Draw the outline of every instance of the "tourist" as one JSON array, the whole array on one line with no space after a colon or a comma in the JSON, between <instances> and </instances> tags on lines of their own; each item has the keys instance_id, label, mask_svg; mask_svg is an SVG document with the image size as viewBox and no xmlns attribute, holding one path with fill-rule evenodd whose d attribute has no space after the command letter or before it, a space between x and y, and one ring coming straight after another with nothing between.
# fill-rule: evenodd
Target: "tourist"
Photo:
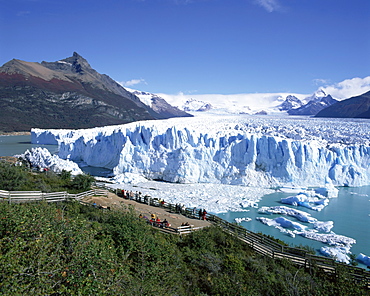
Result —
<instances>
[{"instance_id":1,"label":"tourist","mask_svg":"<svg viewBox=\"0 0 370 296\"><path fill-rule=\"evenodd\" d=\"M165 219L167 218L165 218L162 223L162 225L164 228L169 227L171 226L167 220Z\"/></svg>"},{"instance_id":2,"label":"tourist","mask_svg":"<svg viewBox=\"0 0 370 296\"><path fill-rule=\"evenodd\" d=\"M207 213L205 209L204 208L202 215L202 220L206 220L206 215Z\"/></svg>"}]
</instances>

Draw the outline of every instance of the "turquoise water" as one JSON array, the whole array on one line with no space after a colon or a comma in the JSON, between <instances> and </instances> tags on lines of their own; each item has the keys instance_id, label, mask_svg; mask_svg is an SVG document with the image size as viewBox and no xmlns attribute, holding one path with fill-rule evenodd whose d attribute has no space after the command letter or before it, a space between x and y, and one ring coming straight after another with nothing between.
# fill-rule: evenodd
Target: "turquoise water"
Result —
<instances>
[{"instance_id":1,"label":"turquoise water","mask_svg":"<svg viewBox=\"0 0 370 296\"><path fill-rule=\"evenodd\" d=\"M42 147L46 148L53 154L57 152L58 150L58 145L47 145L31 144L31 136L29 135L19 135L15 136L0 136L0 156L11 156L24 153L27 149L35 148L38 147Z\"/></svg>"},{"instance_id":2,"label":"turquoise water","mask_svg":"<svg viewBox=\"0 0 370 296\"><path fill-rule=\"evenodd\" d=\"M334 221L334 226L331 230L335 233L356 239L356 243L351 248L352 253L356 254L363 253L370 256L370 186L362 187L341 187L337 198L330 199L329 205L319 212L300 207L292 207L307 212L313 217L321 221ZM326 244L308 239L298 235L294 238L282 233L277 229L273 227L265 225L254 219L257 217L275 218L282 215L272 215L260 214L256 208L250 208L250 212L229 212L217 215L230 222L234 222L235 218L249 217L253 220L249 222L241 222L242 226L254 232L261 232L278 238L293 246L306 245L318 250ZM279 202L281 198L295 195L290 193L275 193L264 196L258 207L267 206L273 206L284 205ZM293 217L286 217L291 220L296 221ZM297 221L305 225L305 223Z\"/></svg>"},{"instance_id":3,"label":"turquoise water","mask_svg":"<svg viewBox=\"0 0 370 296\"><path fill-rule=\"evenodd\" d=\"M339 188L339 197L331 199L329 205L319 212L300 207L298 209L309 213L314 217L321 221L334 221L334 226L332 231L338 234L347 236L356 239L357 243L353 245L351 251L355 254L363 253L370 256L370 186L350 188ZM224 219L233 222L235 218L249 217L253 220L249 222L241 222L242 226L252 231L271 235L284 241L292 245L307 245L317 249L325 244L307 239L300 236L293 238L287 235L283 234L277 229L263 224L254 218L265 215L257 213L257 209L251 207L249 212L230 212L217 215ZM31 144L30 136L0 136L0 156L10 156L23 153L28 149L41 146L46 148L52 153L56 153L58 149L58 145L35 145ZM280 198L290 196L293 194L283 193L274 193L264 196L258 207L267 206L274 206L281 205ZM82 170L93 175L106 175L112 171L102 168L83 167ZM279 215L268 215L267 218L273 218ZM289 219L293 220L295 219L289 216Z\"/></svg>"}]
</instances>

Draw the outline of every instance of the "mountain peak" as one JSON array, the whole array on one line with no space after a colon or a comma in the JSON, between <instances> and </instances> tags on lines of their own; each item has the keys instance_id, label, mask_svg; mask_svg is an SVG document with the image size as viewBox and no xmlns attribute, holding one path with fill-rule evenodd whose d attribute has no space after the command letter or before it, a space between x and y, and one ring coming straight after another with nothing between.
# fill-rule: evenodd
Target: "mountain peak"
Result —
<instances>
[{"instance_id":1,"label":"mountain peak","mask_svg":"<svg viewBox=\"0 0 370 296\"><path fill-rule=\"evenodd\" d=\"M85 72L89 72L93 71L93 70L87 60L85 59L75 51L72 56L55 62L46 62L44 60L41 64L45 67L46 67L52 70L64 72L62 73L66 74L85 74Z\"/></svg>"}]
</instances>

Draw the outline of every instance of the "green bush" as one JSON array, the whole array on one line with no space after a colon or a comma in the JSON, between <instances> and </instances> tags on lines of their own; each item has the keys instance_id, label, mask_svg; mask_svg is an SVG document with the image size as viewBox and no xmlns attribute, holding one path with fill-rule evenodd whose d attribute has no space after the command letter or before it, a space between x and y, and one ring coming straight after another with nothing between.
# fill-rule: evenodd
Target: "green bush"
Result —
<instances>
[{"instance_id":1,"label":"green bush","mask_svg":"<svg viewBox=\"0 0 370 296\"><path fill-rule=\"evenodd\" d=\"M20 190L28 180L28 175L26 171L21 167L12 165L4 161L0 161L0 189L9 191L14 190Z\"/></svg>"},{"instance_id":2,"label":"green bush","mask_svg":"<svg viewBox=\"0 0 370 296\"><path fill-rule=\"evenodd\" d=\"M90 176L91 175L80 174L76 176L75 176L71 182L70 188L81 191L85 191L89 190L91 186L94 181L94 177Z\"/></svg>"},{"instance_id":3,"label":"green bush","mask_svg":"<svg viewBox=\"0 0 370 296\"><path fill-rule=\"evenodd\" d=\"M73 178L70 172L64 170L59 174L49 171L40 173L30 172L23 166L16 166L0 160L0 190L15 191L15 190L51 192L66 191L73 193L85 191L89 190L94 180L93 176L82 174L78 175Z\"/></svg>"}]
</instances>

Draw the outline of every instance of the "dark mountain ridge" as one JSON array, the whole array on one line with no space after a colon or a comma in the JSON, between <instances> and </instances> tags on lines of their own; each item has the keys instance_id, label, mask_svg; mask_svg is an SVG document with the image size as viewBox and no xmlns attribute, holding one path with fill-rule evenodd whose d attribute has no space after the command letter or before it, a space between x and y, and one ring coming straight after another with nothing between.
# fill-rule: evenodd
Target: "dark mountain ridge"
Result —
<instances>
[{"instance_id":1,"label":"dark mountain ridge","mask_svg":"<svg viewBox=\"0 0 370 296\"><path fill-rule=\"evenodd\" d=\"M370 91L361 95L350 98L336 103L324 109L317 114L316 117L321 117L344 118L370 118Z\"/></svg>"},{"instance_id":2,"label":"dark mountain ridge","mask_svg":"<svg viewBox=\"0 0 370 296\"><path fill-rule=\"evenodd\" d=\"M0 67L0 131L26 131L33 127L46 128L85 128L126 123L139 120L147 120L186 116L190 115L164 102L160 102L159 107L155 107L155 102L150 106L146 105L137 97L108 76L96 72L85 59L75 52L73 56L56 62L44 62L40 63L28 62L14 59Z\"/></svg>"}]
</instances>

